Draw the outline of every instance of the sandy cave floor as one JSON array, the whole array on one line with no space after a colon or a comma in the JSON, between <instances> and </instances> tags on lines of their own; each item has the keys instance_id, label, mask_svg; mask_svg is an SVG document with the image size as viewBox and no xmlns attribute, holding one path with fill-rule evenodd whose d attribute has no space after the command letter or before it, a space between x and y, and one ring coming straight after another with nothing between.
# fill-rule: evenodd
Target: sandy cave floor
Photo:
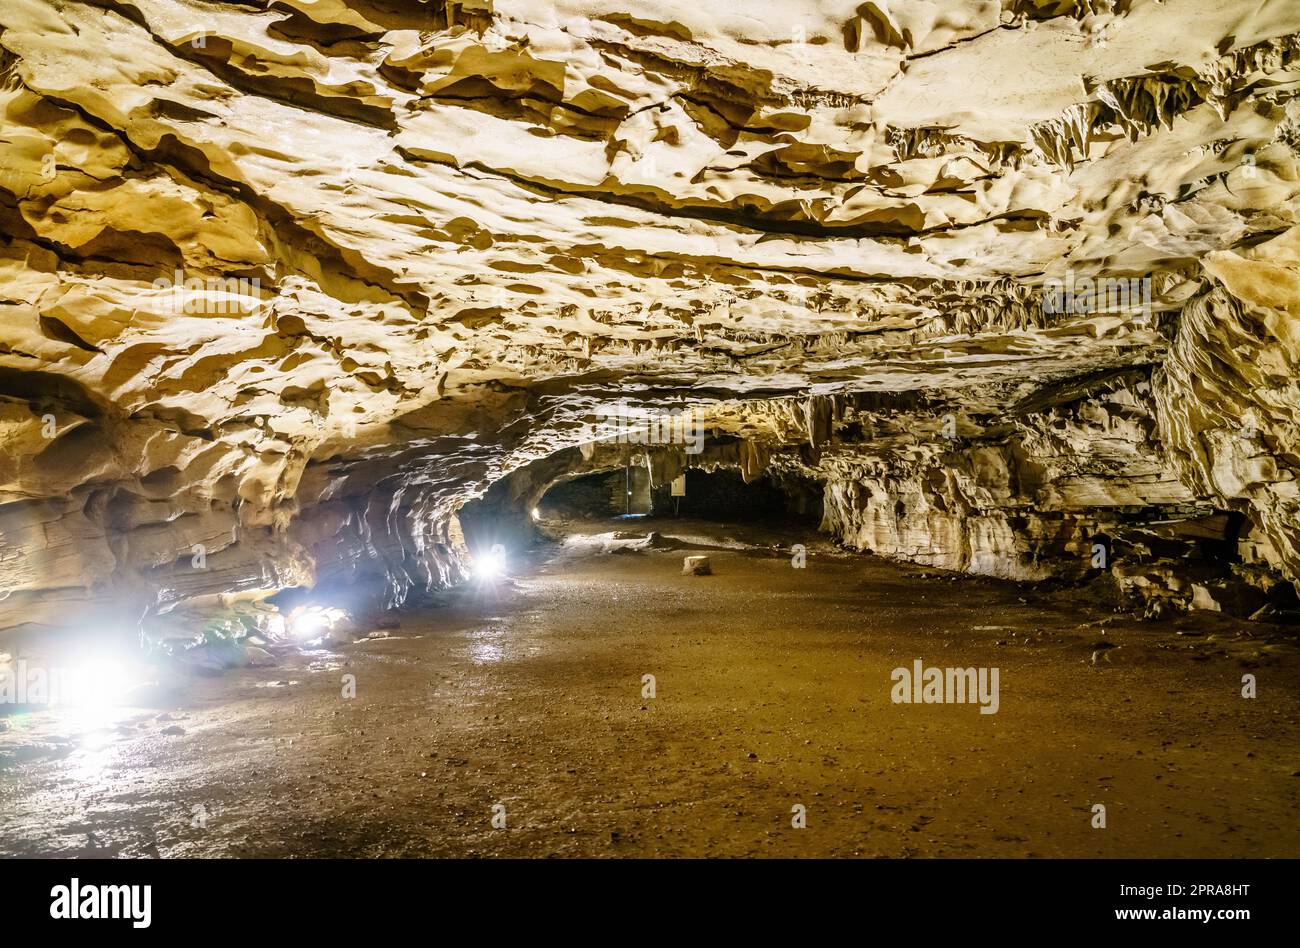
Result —
<instances>
[{"instance_id":1,"label":"sandy cave floor","mask_svg":"<svg viewBox=\"0 0 1300 948\"><path fill-rule=\"evenodd\" d=\"M336 651L319 650L282 658L277 665L191 679L176 706L118 709L108 718L49 711L0 718L0 856L25 856L1279 856L1300 856L1300 651L1279 630L1198 614L1171 623L1145 624L1013 584L940 575L874 558L842 554L807 532L663 520L580 524L570 542L535 549L496 592L465 591L445 609L402 617L399 628ZM983 716L975 705L894 705L889 672L920 657L927 665L999 667L1000 710ZM716 576L681 576L682 545L707 547ZM672 539L662 551L610 533L652 530ZM807 569L794 569L777 543L808 543ZM1258 698L1241 698L1241 675L1258 675ZM1107 806L1107 828L1091 828L1094 803ZM791 827L793 805L806 806L806 829ZM505 805L506 829L492 828L493 805ZM356 698L341 697L345 674L356 675ZM644 674L655 675L656 697L642 699Z\"/></svg>"}]
</instances>

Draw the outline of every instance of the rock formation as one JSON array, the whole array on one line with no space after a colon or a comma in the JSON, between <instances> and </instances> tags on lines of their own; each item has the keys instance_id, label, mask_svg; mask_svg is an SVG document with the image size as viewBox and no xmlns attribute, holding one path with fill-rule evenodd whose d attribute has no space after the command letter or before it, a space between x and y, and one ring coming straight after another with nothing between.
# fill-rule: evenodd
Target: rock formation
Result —
<instances>
[{"instance_id":1,"label":"rock formation","mask_svg":"<svg viewBox=\"0 0 1300 948\"><path fill-rule=\"evenodd\" d=\"M467 548L458 513L470 502L520 526L546 485L573 473L647 461L657 484L696 463L816 481L824 492L826 529L847 546L942 567L1021 579L1105 577L1144 608L1260 608L1300 577L1300 455L1298 194L1300 6L1288 0L932 0L731 6L661 1L273 0L264 7L202 0L4 0L0 23L0 629L91 621L139 624L151 640L185 644L271 622L270 596L297 588L356 609L393 607L464 578ZM593 445L593 418L618 410L646 418L688 411L708 437L700 454L659 442Z\"/></svg>"}]
</instances>

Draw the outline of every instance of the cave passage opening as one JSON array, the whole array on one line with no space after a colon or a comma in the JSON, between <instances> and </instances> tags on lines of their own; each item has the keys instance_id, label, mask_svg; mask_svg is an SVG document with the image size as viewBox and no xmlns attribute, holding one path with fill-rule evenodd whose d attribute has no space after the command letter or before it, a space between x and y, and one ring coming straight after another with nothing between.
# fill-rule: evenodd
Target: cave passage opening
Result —
<instances>
[{"instance_id":1,"label":"cave passage opening","mask_svg":"<svg viewBox=\"0 0 1300 948\"><path fill-rule=\"evenodd\" d=\"M748 483L738 471L728 469L708 470L691 467L666 483L653 484L645 466L632 464L620 469L579 475L558 481L545 492L536 507L538 519L549 521L588 521L618 518L646 518L651 520L694 519L719 523L736 522L756 522L815 528L821 516L820 492L811 485L782 484L766 475Z\"/></svg>"}]
</instances>

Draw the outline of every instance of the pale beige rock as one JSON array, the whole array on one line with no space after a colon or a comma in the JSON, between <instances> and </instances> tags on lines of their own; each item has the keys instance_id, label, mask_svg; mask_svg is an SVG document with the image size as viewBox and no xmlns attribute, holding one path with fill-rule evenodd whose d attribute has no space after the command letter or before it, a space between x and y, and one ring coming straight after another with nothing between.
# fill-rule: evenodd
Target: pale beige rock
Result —
<instances>
[{"instance_id":1,"label":"pale beige rock","mask_svg":"<svg viewBox=\"0 0 1300 948\"><path fill-rule=\"evenodd\" d=\"M691 555L685 557L683 565L682 574L687 575L703 576L712 575L711 564L708 556L702 555Z\"/></svg>"},{"instance_id":2,"label":"pale beige rock","mask_svg":"<svg viewBox=\"0 0 1300 948\"><path fill-rule=\"evenodd\" d=\"M1093 540L1103 533L1133 570L1115 582L1192 600L1139 533L1148 525L1234 514L1216 539L1276 579L1300 578L1297 387L1300 9L1292 0L1020 3L955 0L902 4L770 2L762 13L680 0L371 5L357 0L293 0L267 8L192 0L110 3L4 0L0 18L0 626L81 621L104 604L175 633L185 607L259 600L300 585L381 609L465 578L466 546L459 517L467 502L528 532L528 512L550 483L576 473L645 462L656 486L697 465L822 491L825 529L848 546L937 566L1021 579L1090 575ZM657 413L695 407L710 441L698 455L677 444L592 445L593 419L624 404ZM1052 280L1148 279L1150 314L1056 310L1043 302Z\"/></svg>"}]
</instances>

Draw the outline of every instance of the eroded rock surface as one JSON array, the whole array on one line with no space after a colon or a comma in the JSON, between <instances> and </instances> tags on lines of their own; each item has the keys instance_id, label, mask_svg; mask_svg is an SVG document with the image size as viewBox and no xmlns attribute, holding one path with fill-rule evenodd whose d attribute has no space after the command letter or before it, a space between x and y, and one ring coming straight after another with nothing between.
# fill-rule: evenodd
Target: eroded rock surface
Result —
<instances>
[{"instance_id":1,"label":"eroded rock surface","mask_svg":"<svg viewBox=\"0 0 1300 948\"><path fill-rule=\"evenodd\" d=\"M264 8L193 0L5 0L0 26L0 628L113 617L186 642L208 614L261 628L260 600L289 587L311 587L359 607L387 608L464 578L467 548L457 513L474 497L519 523L549 482L576 472L648 460L657 483L694 463L812 480L824 489L826 529L849 546L942 567L1023 579L1091 576L1099 544L1116 587L1174 607L1222 607L1229 580L1266 592L1300 579L1296 334L1300 9L1292 0L951 0L884 4L773 2L747 8L673 2L275 0ZM697 412L706 448L591 445L593 417L616 408Z\"/></svg>"}]
</instances>

